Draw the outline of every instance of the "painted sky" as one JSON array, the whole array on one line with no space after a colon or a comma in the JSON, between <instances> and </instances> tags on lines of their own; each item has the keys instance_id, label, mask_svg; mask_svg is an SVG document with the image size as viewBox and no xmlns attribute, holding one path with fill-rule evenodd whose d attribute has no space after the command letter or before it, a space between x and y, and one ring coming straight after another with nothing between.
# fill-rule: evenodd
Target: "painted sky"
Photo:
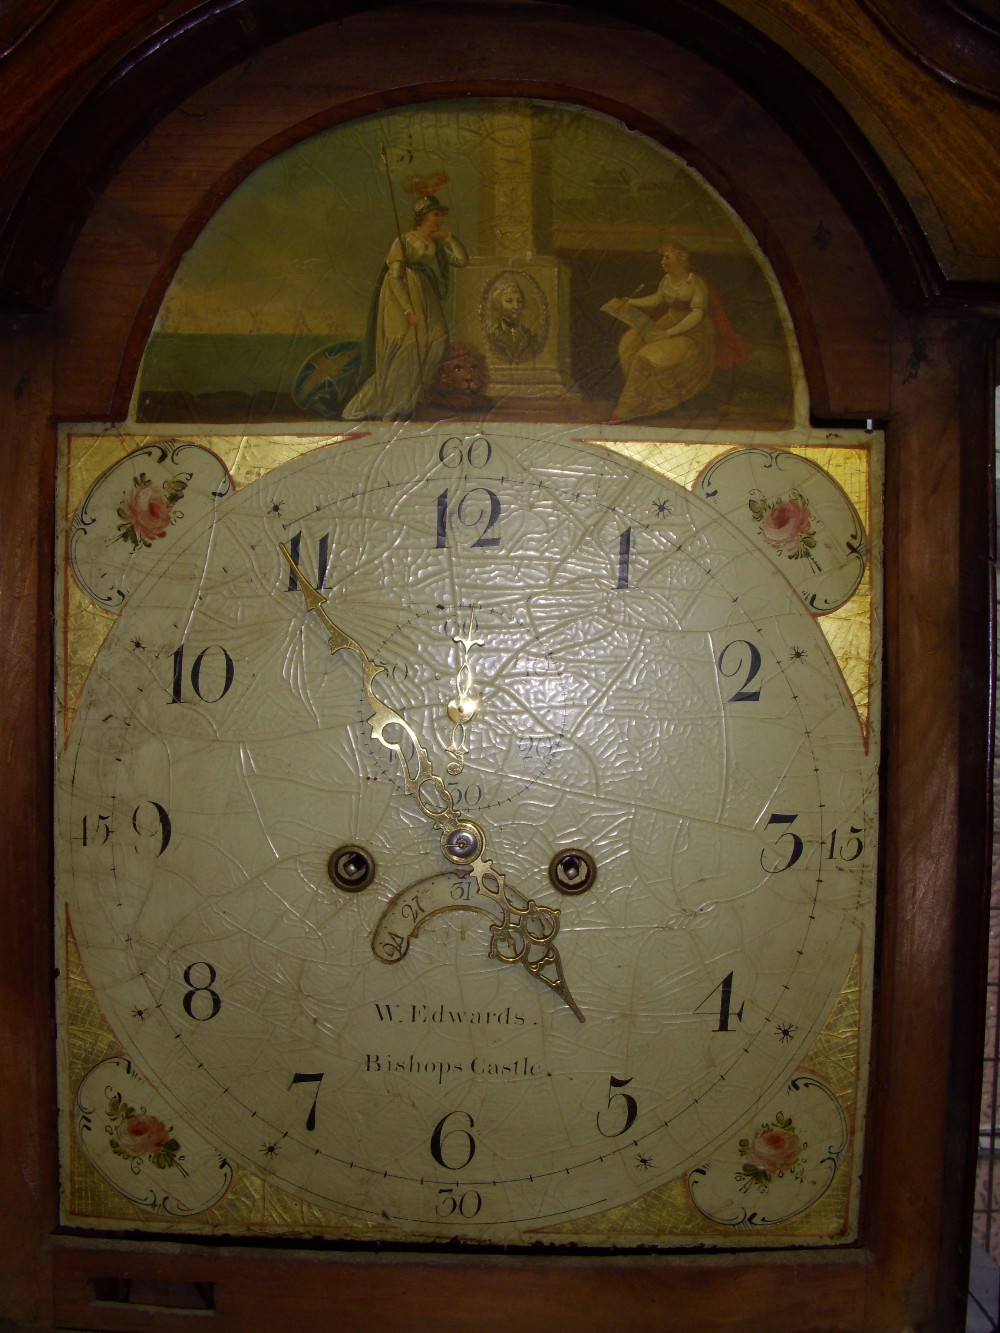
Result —
<instances>
[{"instance_id":1,"label":"painted sky","mask_svg":"<svg viewBox=\"0 0 1000 1333\"><path fill-rule=\"evenodd\" d=\"M451 101L398 109L333 128L305 140L267 162L243 182L211 219L181 263L159 314L157 333L361 335L373 287L397 227L379 146L387 149L399 219L404 231L411 220L411 200L400 186L405 177L445 171L449 178L438 194L451 209L450 223L473 255L481 252L493 202L481 189L484 146L490 132L489 103ZM655 250L655 231L676 228L703 234L711 248L746 253L746 244L725 207L673 154L610 118L573 106L531 105L542 189L551 202L551 223L585 228L615 219L621 225L653 218L648 241L622 238L623 245Z\"/></svg>"}]
</instances>

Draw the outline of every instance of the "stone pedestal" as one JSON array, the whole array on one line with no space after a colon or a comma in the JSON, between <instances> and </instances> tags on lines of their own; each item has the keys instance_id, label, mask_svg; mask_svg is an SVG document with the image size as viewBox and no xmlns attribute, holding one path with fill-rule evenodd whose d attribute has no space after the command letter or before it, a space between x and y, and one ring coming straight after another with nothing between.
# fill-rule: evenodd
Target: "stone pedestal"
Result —
<instances>
[{"instance_id":1,"label":"stone pedestal","mask_svg":"<svg viewBox=\"0 0 1000 1333\"><path fill-rule=\"evenodd\" d=\"M552 257L538 256L518 259L501 257L472 260L467 268L455 272L455 302L452 329L455 344L477 350L485 360L489 374L489 392L492 397L561 397L572 391L570 383L568 313L570 309L567 268Z\"/></svg>"},{"instance_id":2,"label":"stone pedestal","mask_svg":"<svg viewBox=\"0 0 1000 1333\"><path fill-rule=\"evenodd\" d=\"M454 274L453 342L478 352L485 359L490 379L489 393L495 398L560 398L571 392L569 326L569 271L551 253L549 142L536 134L531 104L496 104L486 110L480 155L480 226L473 250L479 257Z\"/></svg>"}]
</instances>

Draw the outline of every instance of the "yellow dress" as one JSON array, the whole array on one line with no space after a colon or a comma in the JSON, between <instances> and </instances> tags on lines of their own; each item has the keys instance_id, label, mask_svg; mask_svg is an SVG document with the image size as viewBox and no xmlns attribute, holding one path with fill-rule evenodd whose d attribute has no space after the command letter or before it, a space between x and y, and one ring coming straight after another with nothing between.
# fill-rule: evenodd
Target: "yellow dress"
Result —
<instances>
[{"instance_id":1,"label":"yellow dress","mask_svg":"<svg viewBox=\"0 0 1000 1333\"><path fill-rule=\"evenodd\" d=\"M649 330L629 329L619 343L619 357L625 378L625 385L613 412L614 417L624 419L648 416L667 411L695 395L709 384L714 374L716 333L711 311L707 284L699 275L691 274L678 282L666 275L654 296L628 302L635 308L661 311Z\"/></svg>"}]
</instances>

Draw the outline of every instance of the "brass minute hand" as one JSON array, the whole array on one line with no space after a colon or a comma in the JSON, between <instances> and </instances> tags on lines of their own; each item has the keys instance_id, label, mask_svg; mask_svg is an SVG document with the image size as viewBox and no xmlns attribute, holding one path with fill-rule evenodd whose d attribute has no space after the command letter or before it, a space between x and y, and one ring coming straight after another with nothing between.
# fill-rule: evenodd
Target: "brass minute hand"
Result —
<instances>
[{"instance_id":1,"label":"brass minute hand","mask_svg":"<svg viewBox=\"0 0 1000 1333\"><path fill-rule=\"evenodd\" d=\"M477 886L477 893L500 910L500 920L491 922L490 957L506 963L521 963L533 977L555 990L580 1021L586 1021L565 983L559 954L554 942L560 923L560 909L543 906L506 887L504 877L487 857L486 837L479 825L461 814L446 783L434 772L427 749L405 718L373 692L373 681L387 668L375 661L353 637L339 627L325 609L328 599L307 580L283 542L278 546L295 576L309 611L315 612L329 632L328 643L333 654L346 649L356 654L362 663L364 693L373 711L370 721L372 737L397 755L403 773L404 789L441 834L442 851L451 863L465 867ZM388 740L386 730L397 726L414 747L412 759L404 753L401 740Z\"/></svg>"},{"instance_id":2,"label":"brass minute hand","mask_svg":"<svg viewBox=\"0 0 1000 1333\"><path fill-rule=\"evenodd\" d=\"M364 693L374 712L370 721L372 737L397 755L403 772L405 793L416 801L422 812L446 835L456 832L463 823L451 793L442 779L434 773L427 750L414 730L399 712L380 699L373 690L373 681L387 668L373 660L360 644L336 624L325 609L328 599L308 581L283 543L279 543L279 548L289 565L302 592L308 610L316 613L329 632L328 643L333 654L345 649L355 653L362 662ZM403 751L403 738L391 741L386 734L387 728L397 726L414 747L412 761Z\"/></svg>"}]
</instances>

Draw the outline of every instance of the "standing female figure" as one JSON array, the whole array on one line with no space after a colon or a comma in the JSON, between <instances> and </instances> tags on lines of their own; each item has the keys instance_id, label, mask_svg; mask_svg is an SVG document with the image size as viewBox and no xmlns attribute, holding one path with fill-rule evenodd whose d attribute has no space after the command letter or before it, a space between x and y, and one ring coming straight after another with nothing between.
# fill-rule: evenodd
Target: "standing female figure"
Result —
<instances>
[{"instance_id":1,"label":"standing female figure","mask_svg":"<svg viewBox=\"0 0 1000 1333\"><path fill-rule=\"evenodd\" d=\"M362 354L361 387L344 409L343 416L347 420L404 418L411 415L422 392L431 384L447 348L448 331L444 310L451 268L464 266L469 260L464 246L446 227L447 208L431 193L414 200L412 229L398 237L391 246L373 296Z\"/></svg>"}]
</instances>

